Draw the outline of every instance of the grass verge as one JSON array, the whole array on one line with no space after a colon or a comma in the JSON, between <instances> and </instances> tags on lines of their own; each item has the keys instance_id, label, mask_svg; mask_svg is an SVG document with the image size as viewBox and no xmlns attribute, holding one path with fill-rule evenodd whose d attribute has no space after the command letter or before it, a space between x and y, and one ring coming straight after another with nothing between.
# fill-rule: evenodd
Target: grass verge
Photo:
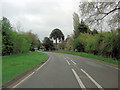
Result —
<instances>
[{"instance_id":1,"label":"grass verge","mask_svg":"<svg viewBox=\"0 0 120 90\"><path fill-rule=\"evenodd\" d=\"M48 56L47 54L38 52L29 52L31 53L22 54L7 56L3 56L2 59L2 84L3 84L10 80L14 78L18 75L19 75L35 66L46 60L47 60Z\"/></svg>"},{"instance_id":2,"label":"grass verge","mask_svg":"<svg viewBox=\"0 0 120 90\"><path fill-rule=\"evenodd\" d=\"M120 61L119 63L117 60L114 60L110 58L105 58L101 56L97 56L92 54L82 52L78 52L68 51L58 51L58 53L63 53L75 55L83 56L89 58L100 60L106 62L111 63L116 65L120 65Z\"/></svg>"}]
</instances>

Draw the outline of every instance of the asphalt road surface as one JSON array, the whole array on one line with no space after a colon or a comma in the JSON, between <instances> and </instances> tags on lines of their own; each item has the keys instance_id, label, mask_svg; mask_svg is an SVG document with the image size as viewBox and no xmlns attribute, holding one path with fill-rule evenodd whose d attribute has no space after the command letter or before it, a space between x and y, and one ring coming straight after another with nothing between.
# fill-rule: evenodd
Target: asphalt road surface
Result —
<instances>
[{"instance_id":1,"label":"asphalt road surface","mask_svg":"<svg viewBox=\"0 0 120 90\"><path fill-rule=\"evenodd\" d=\"M118 69L111 66L88 59L83 57L71 55L65 54L56 53L48 52L47 53L49 56L49 58L47 62L43 65L37 69L35 71L25 78L20 82L13 87L14 88L118 88Z\"/></svg>"}]
</instances>

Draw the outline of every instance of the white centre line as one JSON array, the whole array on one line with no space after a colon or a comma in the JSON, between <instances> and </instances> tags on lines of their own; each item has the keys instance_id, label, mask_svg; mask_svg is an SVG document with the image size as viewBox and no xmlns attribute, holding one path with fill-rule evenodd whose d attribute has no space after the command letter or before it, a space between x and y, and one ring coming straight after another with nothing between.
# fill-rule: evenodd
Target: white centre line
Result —
<instances>
[{"instance_id":1,"label":"white centre line","mask_svg":"<svg viewBox=\"0 0 120 90\"><path fill-rule=\"evenodd\" d=\"M76 66L76 64L72 59L71 62L73 62Z\"/></svg>"},{"instance_id":2,"label":"white centre line","mask_svg":"<svg viewBox=\"0 0 120 90\"><path fill-rule=\"evenodd\" d=\"M76 78L81 88L85 88L84 84L82 82L77 74L73 68L72 71Z\"/></svg>"},{"instance_id":3,"label":"white centre line","mask_svg":"<svg viewBox=\"0 0 120 90\"><path fill-rule=\"evenodd\" d=\"M69 60L69 57L65 57L68 58Z\"/></svg>"},{"instance_id":4,"label":"white centre line","mask_svg":"<svg viewBox=\"0 0 120 90\"><path fill-rule=\"evenodd\" d=\"M91 76L82 69L81 70L82 72L87 75L90 80L99 88L102 88Z\"/></svg>"},{"instance_id":5,"label":"white centre line","mask_svg":"<svg viewBox=\"0 0 120 90\"><path fill-rule=\"evenodd\" d=\"M68 64L69 66L70 64L68 60L66 60Z\"/></svg>"}]
</instances>

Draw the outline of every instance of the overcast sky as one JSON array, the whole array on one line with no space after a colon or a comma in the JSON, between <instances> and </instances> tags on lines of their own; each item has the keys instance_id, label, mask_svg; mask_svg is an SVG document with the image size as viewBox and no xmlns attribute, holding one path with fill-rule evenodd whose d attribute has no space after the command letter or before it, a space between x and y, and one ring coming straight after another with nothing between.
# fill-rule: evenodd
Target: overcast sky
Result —
<instances>
[{"instance_id":1,"label":"overcast sky","mask_svg":"<svg viewBox=\"0 0 120 90\"><path fill-rule=\"evenodd\" d=\"M3 0L2 3L2 16L4 16L8 18L12 24L12 25L17 26L15 25L20 24L22 28L22 30L26 32L27 31L32 30L32 32L38 34L40 40L43 40L44 37L49 36L49 35L53 29L58 28L62 30L65 36L69 35L73 33L73 11L78 12L79 8L79 4L80 0ZM1 3L0 6L1 8Z\"/></svg>"}]
</instances>

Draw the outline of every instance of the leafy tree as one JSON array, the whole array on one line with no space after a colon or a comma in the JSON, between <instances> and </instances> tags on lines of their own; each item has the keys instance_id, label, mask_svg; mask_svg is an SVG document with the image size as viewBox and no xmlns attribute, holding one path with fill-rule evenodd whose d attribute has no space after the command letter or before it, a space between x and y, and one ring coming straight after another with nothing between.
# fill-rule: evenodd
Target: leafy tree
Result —
<instances>
[{"instance_id":1,"label":"leafy tree","mask_svg":"<svg viewBox=\"0 0 120 90\"><path fill-rule=\"evenodd\" d=\"M68 36L66 40L66 49L69 50L73 50L73 38L69 36Z\"/></svg>"},{"instance_id":2,"label":"leafy tree","mask_svg":"<svg viewBox=\"0 0 120 90\"><path fill-rule=\"evenodd\" d=\"M73 20L74 32L74 36L72 37L77 38L79 36L80 32L78 29L79 23L79 15L78 14L74 12L73 16Z\"/></svg>"},{"instance_id":3,"label":"leafy tree","mask_svg":"<svg viewBox=\"0 0 120 90\"><path fill-rule=\"evenodd\" d=\"M38 51L42 46L41 41L40 40L36 41L38 42Z\"/></svg>"},{"instance_id":4,"label":"leafy tree","mask_svg":"<svg viewBox=\"0 0 120 90\"><path fill-rule=\"evenodd\" d=\"M2 55L2 34L1 29L2 31L2 25L0 20L0 55Z\"/></svg>"},{"instance_id":5,"label":"leafy tree","mask_svg":"<svg viewBox=\"0 0 120 90\"><path fill-rule=\"evenodd\" d=\"M2 55L8 55L22 53L28 52L30 50L34 50L34 48L38 48L40 46L40 42L36 34L34 34L30 32L27 33L14 31L8 19L4 17L3 17L1 21L0 22L0 31L2 34ZM2 33L1 31L2 28Z\"/></svg>"},{"instance_id":6,"label":"leafy tree","mask_svg":"<svg viewBox=\"0 0 120 90\"><path fill-rule=\"evenodd\" d=\"M98 34L98 32L95 28L92 32L93 35Z\"/></svg>"},{"instance_id":7,"label":"leafy tree","mask_svg":"<svg viewBox=\"0 0 120 90\"><path fill-rule=\"evenodd\" d=\"M114 39L113 46L113 52L112 50L113 54L112 52L113 57L115 57L120 60L120 28L117 28L116 38Z\"/></svg>"},{"instance_id":8,"label":"leafy tree","mask_svg":"<svg viewBox=\"0 0 120 90\"><path fill-rule=\"evenodd\" d=\"M37 34L35 34L30 31L28 32L27 33L31 40L30 46L30 50L33 51L35 51L35 48L38 48L39 42L39 40Z\"/></svg>"},{"instance_id":9,"label":"leafy tree","mask_svg":"<svg viewBox=\"0 0 120 90\"><path fill-rule=\"evenodd\" d=\"M86 33L90 31L88 27L82 19L81 22L78 26L78 29L80 33Z\"/></svg>"},{"instance_id":10,"label":"leafy tree","mask_svg":"<svg viewBox=\"0 0 120 90\"><path fill-rule=\"evenodd\" d=\"M47 37L45 37L43 41L43 43L42 43L46 50L46 51L51 50L55 49L54 48L53 41L51 40Z\"/></svg>"},{"instance_id":11,"label":"leafy tree","mask_svg":"<svg viewBox=\"0 0 120 90\"><path fill-rule=\"evenodd\" d=\"M31 40L29 36L27 34L23 33L21 33L13 32L13 38L12 36L13 46L13 54L24 53L29 51L30 47L30 45L31 41L29 40Z\"/></svg>"},{"instance_id":12,"label":"leafy tree","mask_svg":"<svg viewBox=\"0 0 120 90\"><path fill-rule=\"evenodd\" d=\"M58 47L58 49L64 50L66 46L66 42L62 42L57 45Z\"/></svg>"},{"instance_id":13,"label":"leafy tree","mask_svg":"<svg viewBox=\"0 0 120 90\"><path fill-rule=\"evenodd\" d=\"M75 40L74 38L73 45L74 51L76 48L78 52L84 52L84 50L85 48L83 43L81 42L79 37L78 36Z\"/></svg>"},{"instance_id":14,"label":"leafy tree","mask_svg":"<svg viewBox=\"0 0 120 90\"><path fill-rule=\"evenodd\" d=\"M8 19L4 17L3 17L1 22L2 24L2 55L10 55L13 51L13 43L11 39L12 35L12 28Z\"/></svg>"},{"instance_id":15,"label":"leafy tree","mask_svg":"<svg viewBox=\"0 0 120 90\"><path fill-rule=\"evenodd\" d=\"M61 30L57 28L53 30L50 35L50 39L52 39L53 38L56 42L56 50L57 48L57 40L59 40L59 42L64 40L64 36Z\"/></svg>"}]
</instances>

